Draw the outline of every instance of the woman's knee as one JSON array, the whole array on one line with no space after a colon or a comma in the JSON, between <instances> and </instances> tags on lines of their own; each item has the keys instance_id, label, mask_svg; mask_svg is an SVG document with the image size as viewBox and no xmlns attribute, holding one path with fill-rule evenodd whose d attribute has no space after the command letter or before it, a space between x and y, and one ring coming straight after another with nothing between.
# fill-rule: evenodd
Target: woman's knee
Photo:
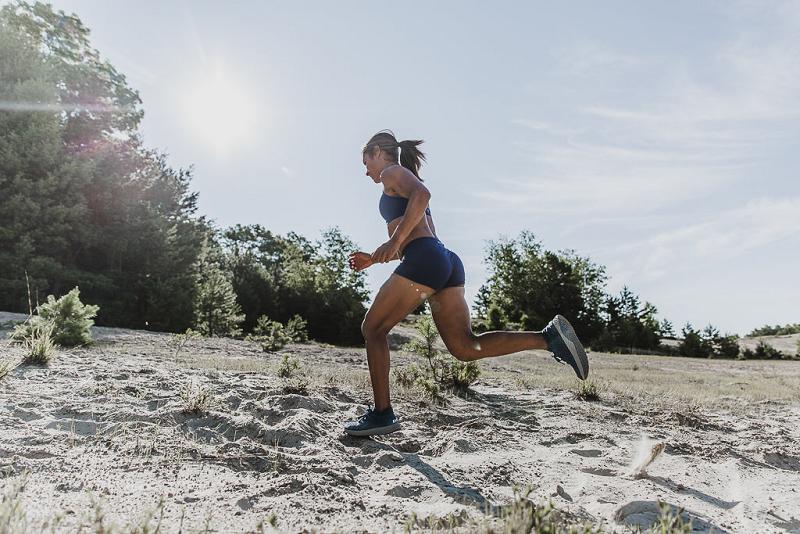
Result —
<instances>
[{"instance_id":1,"label":"woman's knee","mask_svg":"<svg viewBox=\"0 0 800 534\"><path fill-rule=\"evenodd\" d=\"M388 330L381 323L371 320L368 314L362 322L361 327L362 336L366 339L378 337L384 337L388 334Z\"/></svg>"},{"instance_id":2,"label":"woman's knee","mask_svg":"<svg viewBox=\"0 0 800 534\"><path fill-rule=\"evenodd\" d=\"M475 334L470 334L461 341L456 343L446 344L451 355L457 359L464 362L471 361L480 358L480 345Z\"/></svg>"}]
</instances>

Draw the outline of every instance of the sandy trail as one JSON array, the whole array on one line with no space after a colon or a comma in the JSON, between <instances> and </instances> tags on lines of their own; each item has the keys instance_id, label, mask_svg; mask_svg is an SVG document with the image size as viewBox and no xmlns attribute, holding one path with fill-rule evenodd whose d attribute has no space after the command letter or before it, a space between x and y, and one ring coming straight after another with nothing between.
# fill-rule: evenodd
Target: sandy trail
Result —
<instances>
[{"instance_id":1,"label":"sandy trail","mask_svg":"<svg viewBox=\"0 0 800 534\"><path fill-rule=\"evenodd\" d=\"M419 519L446 517L466 530L470 519L489 517L512 499L512 485L532 486L534 502L550 500L560 509L612 532L629 532L636 524L646 529L657 515L657 501L684 508L698 532L800 532L800 404L769 401L751 404L746 411L671 410L578 400L570 389L516 387L500 375L511 363L500 358L467 398L456 398L445 408L406 396L394 403L405 424L401 432L374 439L350 438L340 431L342 421L358 416L369 398L363 351L312 344L287 347L316 373L307 395L284 393L282 382L271 369L281 356L261 352L257 344L227 339L203 339L190 343L176 358L170 335L95 327L96 347L60 351L49 368L19 366L0 382L0 472L5 489L28 471L27 487L21 497L31 525L38 525L61 512L63 532L92 523L93 499L99 501L108 521L121 525L136 521L163 499L163 531L253 532L258 522L274 513L278 531L401 532L413 512ZM193 382L213 392L214 404L205 414L185 414L179 390ZM656 441L666 447L641 479L629 476L634 461ZM0 340L0 358L18 357L20 351ZM530 357L533 366L555 366L547 357ZM254 360L263 365L260 372L241 371ZM23 316L0 313L0 323ZM220 369L208 368L208 362L218 361Z\"/></svg>"}]
</instances>

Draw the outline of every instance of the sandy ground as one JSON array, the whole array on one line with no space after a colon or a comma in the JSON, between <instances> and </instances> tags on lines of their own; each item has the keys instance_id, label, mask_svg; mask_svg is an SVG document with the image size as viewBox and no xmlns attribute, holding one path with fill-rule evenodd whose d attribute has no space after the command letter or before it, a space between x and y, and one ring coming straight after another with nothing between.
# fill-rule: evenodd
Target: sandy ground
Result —
<instances>
[{"instance_id":1,"label":"sandy ground","mask_svg":"<svg viewBox=\"0 0 800 534\"><path fill-rule=\"evenodd\" d=\"M171 335L119 329L93 328L96 346L59 351L48 367L18 366L0 381L0 482L6 495L21 479L28 481L19 498L30 531L61 518L56 531L71 532L99 521L129 529L155 512L163 532L255 532L259 522L271 518L270 532L384 532L425 529L427 522L443 517L458 531L474 531L476 522L491 522L512 499L514 485L533 487L530 497L536 503L550 501L570 517L590 522L609 532L630 532L653 523L659 500L684 509L698 532L800 532L800 362L733 362L647 356L589 354L602 398L597 403L578 400L569 368L555 364L547 353L532 351L480 362L483 374L468 397L453 397L446 407L432 405L417 392L395 388L395 408L405 424L402 431L376 439L351 438L341 432L341 422L358 417L370 397L364 351L317 344L292 345L280 352L297 355L311 381L306 394L287 393L276 371L281 355L262 352L256 343L226 339L199 339L177 351ZM179 391L189 383L209 390L213 403L205 413L186 414ZM665 448L641 479L630 476L632 466L658 442ZM0 340L0 359L18 359L22 350ZM412 334L410 325L399 326L392 337L395 346ZM412 359L398 351L392 354L395 367ZM0 312L0 323L25 316Z\"/></svg>"}]
</instances>

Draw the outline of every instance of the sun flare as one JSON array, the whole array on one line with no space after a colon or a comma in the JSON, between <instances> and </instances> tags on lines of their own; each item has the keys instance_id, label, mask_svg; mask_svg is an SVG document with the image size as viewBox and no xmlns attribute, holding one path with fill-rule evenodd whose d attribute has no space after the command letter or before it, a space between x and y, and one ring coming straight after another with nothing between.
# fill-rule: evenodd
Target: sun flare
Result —
<instances>
[{"instance_id":1,"label":"sun flare","mask_svg":"<svg viewBox=\"0 0 800 534\"><path fill-rule=\"evenodd\" d=\"M208 76L197 81L184 92L182 101L188 126L199 141L220 153L229 153L248 143L254 133L257 111L256 100L243 81L224 69L217 68Z\"/></svg>"}]
</instances>

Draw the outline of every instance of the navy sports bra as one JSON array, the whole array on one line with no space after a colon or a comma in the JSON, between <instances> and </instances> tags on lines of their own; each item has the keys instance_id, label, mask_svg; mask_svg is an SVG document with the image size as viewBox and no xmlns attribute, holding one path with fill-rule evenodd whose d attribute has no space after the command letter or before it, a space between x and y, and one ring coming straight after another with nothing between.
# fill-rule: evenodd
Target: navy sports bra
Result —
<instances>
[{"instance_id":1,"label":"navy sports bra","mask_svg":"<svg viewBox=\"0 0 800 534\"><path fill-rule=\"evenodd\" d=\"M394 196L390 196L382 193L379 203L379 210L382 217L386 220L387 224L393 220L404 215L408 203L408 199L404 197ZM425 213L431 216L430 208L426 207Z\"/></svg>"}]
</instances>

